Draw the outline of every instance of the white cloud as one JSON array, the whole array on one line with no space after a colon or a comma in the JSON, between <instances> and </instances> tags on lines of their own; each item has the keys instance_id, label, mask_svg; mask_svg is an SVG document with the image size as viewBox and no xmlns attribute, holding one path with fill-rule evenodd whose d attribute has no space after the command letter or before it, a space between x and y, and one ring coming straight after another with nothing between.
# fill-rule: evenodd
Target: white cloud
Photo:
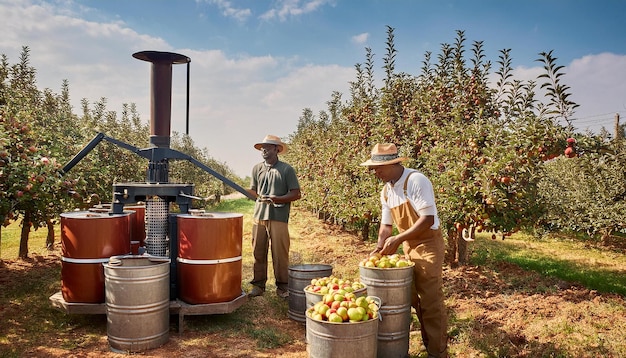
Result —
<instances>
[{"instance_id":1,"label":"white cloud","mask_svg":"<svg viewBox=\"0 0 626 358\"><path fill-rule=\"evenodd\" d=\"M223 16L236 19L238 21L243 22L251 16L251 10L249 9L238 8L234 7L231 1L223 0L209 0L209 3L216 5L221 11Z\"/></svg>"},{"instance_id":2,"label":"white cloud","mask_svg":"<svg viewBox=\"0 0 626 358\"><path fill-rule=\"evenodd\" d=\"M571 99L580 105L574 116L574 124L581 130L589 129L596 132L603 126L612 133L615 113L621 113L621 123L625 123L626 113L626 55L618 55L610 53L604 53L596 55L589 55L573 61L565 68L564 82L571 87L572 94Z\"/></svg>"},{"instance_id":3,"label":"white cloud","mask_svg":"<svg viewBox=\"0 0 626 358\"><path fill-rule=\"evenodd\" d=\"M297 0L277 0L275 6L261 15L260 18L264 20L271 20L276 18L282 21L284 21L291 17L295 17L316 11L323 6L327 4L334 5L335 0L307 0L303 1Z\"/></svg>"},{"instance_id":4,"label":"white cloud","mask_svg":"<svg viewBox=\"0 0 626 358\"><path fill-rule=\"evenodd\" d=\"M352 42L355 44L359 45L366 44L369 37L369 33L365 32L367 33L363 33L353 36L352 38Z\"/></svg>"}]
</instances>

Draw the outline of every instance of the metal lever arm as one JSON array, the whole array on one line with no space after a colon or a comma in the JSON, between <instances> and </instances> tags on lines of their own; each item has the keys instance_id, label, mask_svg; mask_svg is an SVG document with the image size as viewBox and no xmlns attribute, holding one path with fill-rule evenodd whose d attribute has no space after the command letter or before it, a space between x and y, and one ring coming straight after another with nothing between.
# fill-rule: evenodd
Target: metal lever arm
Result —
<instances>
[{"instance_id":1,"label":"metal lever arm","mask_svg":"<svg viewBox=\"0 0 626 358\"><path fill-rule=\"evenodd\" d=\"M252 200L256 200L256 197L252 195L245 189L230 180L212 169L194 158L190 156L186 155L182 153L178 153L185 156L188 161L209 173L217 178L234 189L243 194L248 198Z\"/></svg>"},{"instance_id":2,"label":"metal lever arm","mask_svg":"<svg viewBox=\"0 0 626 358\"><path fill-rule=\"evenodd\" d=\"M102 133L97 133L97 135L77 154L60 170L60 175L64 175L70 170L81 160L98 144L104 139L105 135Z\"/></svg>"},{"instance_id":3,"label":"metal lever arm","mask_svg":"<svg viewBox=\"0 0 626 358\"><path fill-rule=\"evenodd\" d=\"M97 133L97 135L73 158L61 169L60 174L63 175L70 170L103 140L106 140L118 146L128 150L146 159L156 162L166 159L184 159L188 161L217 178L221 181L244 195L251 200L256 200L256 197L252 196L248 191L209 167L191 156L169 148L153 148L141 149L108 136L102 133Z\"/></svg>"},{"instance_id":4,"label":"metal lever arm","mask_svg":"<svg viewBox=\"0 0 626 358\"><path fill-rule=\"evenodd\" d=\"M118 146L131 151L145 158L150 159L149 155L142 153L142 150L138 148L110 137L109 137L99 131L90 142L77 154L60 170L60 175L64 175L70 170L81 160L99 144L102 140L106 140Z\"/></svg>"}]
</instances>

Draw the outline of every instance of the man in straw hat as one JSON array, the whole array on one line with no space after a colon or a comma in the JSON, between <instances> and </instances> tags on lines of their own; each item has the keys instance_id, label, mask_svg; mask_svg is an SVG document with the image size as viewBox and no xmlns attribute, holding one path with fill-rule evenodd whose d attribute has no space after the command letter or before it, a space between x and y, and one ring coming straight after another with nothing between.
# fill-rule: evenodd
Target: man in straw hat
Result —
<instances>
[{"instance_id":1,"label":"man in straw hat","mask_svg":"<svg viewBox=\"0 0 626 358\"><path fill-rule=\"evenodd\" d=\"M272 257L277 295L282 298L288 298L288 279L290 238L288 228L291 202L300 199L301 195L299 183L294 169L288 164L279 160L278 155L287 151L287 146L277 136L267 135L261 143L257 143L253 146L261 152L263 161L253 167L249 192L257 199L254 210L253 219L252 240L254 261L253 270L252 289L248 295L252 297L262 295L266 287L268 264L268 251L271 246Z\"/></svg>"},{"instance_id":2,"label":"man in straw hat","mask_svg":"<svg viewBox=\"0 0 626 358\"><path fill-rule=\"evenodd\" d=\"M408 158L399 156L395 143L375 144L369 159L361 164L372 170L376 176L384 182L380 197L382 207L381 220L377 247L371 254L379 253L383 255L395 254L401 243L406 257L415 263L413 284L412 303L421 325L422 340L428 352L428 357L447 357L447 319L442 288L442 275L445 247L435 202L435 196L432 184L426 176L417 170L406 168L400 163ZM393 235L393 224L398 228L398 235Z\"/></svg>"}]
</instances>

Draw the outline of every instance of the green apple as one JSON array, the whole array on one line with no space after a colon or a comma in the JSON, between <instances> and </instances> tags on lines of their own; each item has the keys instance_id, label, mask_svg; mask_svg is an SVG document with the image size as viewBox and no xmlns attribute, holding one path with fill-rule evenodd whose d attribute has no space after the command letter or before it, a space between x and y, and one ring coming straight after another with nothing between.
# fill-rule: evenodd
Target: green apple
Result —
<instances>
[{"instance_id":1,"label":"green apple","mask_svg":"<svg viewBox=\"0 0 626 358\"><path fill-rule=\"evenodd\" d=\"M355 307L351 307L353 308L348 308L347 313L350 321L361 321L363 317L363 314Z\"/></svg>"},{"instance_id":2,"label":"green apple","mask_svg":"<svg viewBox=\"0 0 626 358\"><path fill-rule=\"evenodd\" d=\"M346 307L341 306L338 308L336 313L341 317L343 321L349 321L348 310Z\"/></svg>"},{"instance_id":3,"label":"green apple","mask_svg":"<svg viewBox=\"0 0 626 358\"><path fill-rule=\"evenodd\" d=\"M339 323L343 322L343 318L338 314L336 312L329 314L328 321L331 322Z\"/></svg>"}]
</instances>

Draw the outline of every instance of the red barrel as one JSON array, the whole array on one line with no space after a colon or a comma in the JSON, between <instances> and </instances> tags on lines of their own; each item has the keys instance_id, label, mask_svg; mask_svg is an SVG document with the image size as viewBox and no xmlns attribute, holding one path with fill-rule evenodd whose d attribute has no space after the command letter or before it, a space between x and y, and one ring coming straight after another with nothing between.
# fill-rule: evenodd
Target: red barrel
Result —
<instances>
[{"instance_id":1,"label":"red barrel","mask_svg":"<svg viewBox=\"0 0 626 358\"><path fill-rule=\"evenodd\" d=\"M241 285L242 275L242 247L243 215L235 213L204 213L200 215L183 214L177 216L178 232L178 253L177 262L179 297L184 301L191 304L202 304L227 302L239 297L242 293Z\"/></svg>"},{"instance_id":2,"label":"red barrel","mask_svg":"<svg viewBox=\"0 0 626 358\"><path fill-rule=\"evenodd\" d=\"M128 254L130 246L130 212L119 214L112 214L80 211L61 214L61 227L62 261L61 276L62 296L66 302L85 303L104 303L105 299L103 263L107 262L111 256Z\"/></svg>"},{"instance_id":3,"label":"red barrel","mask_svg":"<svg viewBox=\"0 0 626 358\"><path fill-rule=\"evenodd\" d=\"M137 204L139 205L128 205L124 206L124 210L134 211L134 214L131 220L132 224L131 233L131 242L130 240L131 250L132 254L137 255L139 247L145 246L146 231L145 230L145 205Z\"/></svg>"}]
</instances>

